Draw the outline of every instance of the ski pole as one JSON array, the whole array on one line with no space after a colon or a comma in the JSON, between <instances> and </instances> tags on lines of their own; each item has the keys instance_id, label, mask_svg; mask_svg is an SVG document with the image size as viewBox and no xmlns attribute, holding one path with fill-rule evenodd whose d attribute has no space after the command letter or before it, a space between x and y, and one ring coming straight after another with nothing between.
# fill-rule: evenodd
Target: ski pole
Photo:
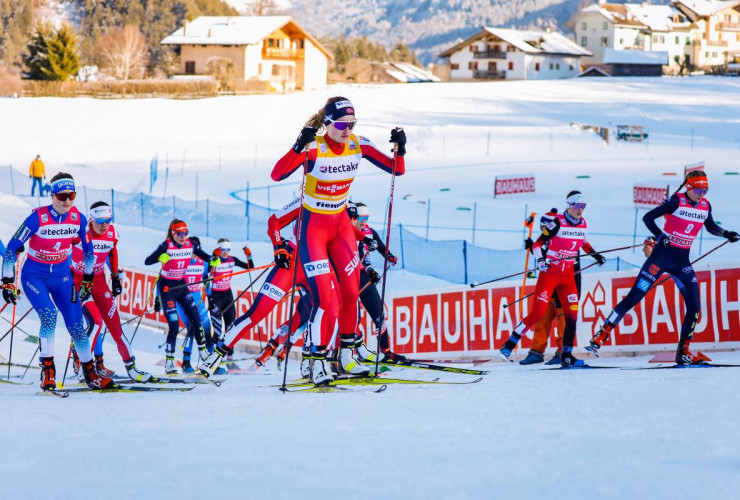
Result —
<instances>
[{"instance_id":1,"label":"ski pole","mask_svg":"<svg viewBox=\"0 0 740 500\"><path fill-rule=\"evenodd\" d=\"M528 239L531 241L533 230L533 223L536 212L531 212L529 217L526 218L524 224L528 229ZM524 294L524 292L526 285L527 274L524 274L522 280L522 284L520 288L520 295ZM525 260L525 264L524 269L528 269L529 259L531 252L527 249ZM519 310L519 318L523 317L523 303L521 303Z\"/></svg>"},{"instance_id":2,"label":"ski pole","mask_svg":"<svg viewBox=\"0 0 740 500\"><path fill-rule=\"evenodd\" d=\"M248 289L252 289L253 283L252 274L250 273L247 275L249 276L250 284ZM262 346L261 337L258 332L258 340L260 348L260 353L262 350ZM245 246L245 250L244 250L246 258L248 263L250 259L250 255L247 255L246 251L247 247ZM241 295L243 295L244 291L234 300L234 303L236 303ZM265 270L258 276L257 280L267 271Z\"/></svg>"},{"instance_id":3,"label":"ski pole","mask_svg":"<svg viewBox=\"0 0 740 500\"><path fill-rule=\"evenodd\" d=\"M470 283L471 288L503 280L532 272L537 271L537 268L531 269L494 279L482 282ZM624 250L635 248L643 245L641 242L640 244L610 249L599 252L593 252L584 254L583 256L592 256L598 253L601 254L614 252ZM575 255L574 257L568 257L551 261L550 264L554 264L565 261L575 259Z\"/></svg>"},{"instance_id":4,"label":"ski pole","mask_svg":"<svg viewBox=\"0 0 740 500\"><path fill-rule=\"evenodd\" d=\"M393 153L391 175L390 194L389 198L388 217L386 223L386 236L385 241L386 255L384 259L384 265L381 289L381 309L385 303L385 299L388 265L389 263L387 255L390 250L390 240L392 216L397 165L398 151L398 143L393 143ZM382 334L379 331L377 339L377 348L375 367L375 375L377 378L379 371L379 364L381 341Z\"/></svg>"},{"instance_id":5,"label":"ski pole","mask_svg":"<svg viewBox=\"0 0 740 500\"><path fill-rule=\"evenodd\" d=\"M361 294L370 286L374 284L372 282L368 282L359 290L359 294ZM383 274L380 278L382 279L385 274Z\"/></svg>"},{"instance_id":6,"label":"ski pole","mask_svg":"<svg viewBox=\"0 0 740 500\"><path fill-rule=\"evenodd\" d=\"M304 148L305 160L304 159L301 188L300 206L296 223L296 244L293 256L293 272L291 290L296 288L298 260L301 241L303 225L304 200L305 184L308 169L309 155L308 148ZM292 345L289 334L285 344L286 353L282 384L280 388L281 392L286 393L287 371L289 360L289 356ZM288 330L290 333L290 327L292 320L295 304L295 300L291 291L288 320L289 324Z\"/></svg>"},{"instance_id":7,"label":"ski pole","mask_svg":"<svg viewBox=\"0 0 740 500\"><path fill-rule=\"evenodd\" d=\"M73 341L71 341L65 366L65 369L63 374L63 378L61 383L59 386L60 389L63 389L65 380L66 380L66 376L72 351L73 345Z\"/></svg>"},{"instance_id":8,"label":"ski pole","mask_svg":"<svg viewBox=\"0 0 740 500\"><path fill-rule=\"evenodd\" d=\"M503 307L506 308L524 300L528 298L533 295L536 292L532 292L515 300L507 304L503 304ZM579 274L584 271L591 267L598 264L598 262L593 262L593 263L585 267L574 273L574 275ZM522 315L521 310L520 312L520 318Z\"/></svg>"},{"instance_id":9,"label":"ski pole","mask_svg":"<svg viewBox=\"0 0 740 500\"><path fill-rule=\"evenodd\" d=\"M25 370L20 380L22 381L24 378L32 363L35 358L36 354L40 349L40 344L39 344L33 354L27 365Z\"/></svg>"},{"instance_id":10,"label":"ski pole","mask_svg":"<svg viewBox=\"0 0 740 500\"><path fill-rule=\"evenodd\" d=\"M144 305L146 307L152 299L157 286L158 281L161 275L161 269L160 273L154 283L151 290L147 300ZM139 320L130 340L128 345L132 344L136 334L143 319L143 318L147 313L146 311L139 315Z\"/></svg>"},{"instance_id":11,"label":"ski pole","mask_svg":"<svg viewBox=\"0 0 740 500\"><path fill-rule=\"evenodd\" d=\"M6 303L6 305L5 303L1 309L0 307L0 314L4 311L9 304L10 303Z\"/></svg>"},{"instance_id":12,"label":"ski pole","mask_svg":"<svg viewBox=\"0 0 740 500\"><path fill-rule=\"evenodd\" d=\"M13 324L9 330L1 337L0 336L0 341L4 340L4 338L8 336L12 331L33 309L33 307L31 307L27 312L23 314L19 320Z\"/></svg>"},{"instance_id":13,"label":"ski pole","mask_svg":"<svg viewBox=\"0 0 740 500\"><path fill-rule=\"evenodd\" d=\"M244 270L218 276L219 279L231 277L247 273L272 267L276 264L274 262L272 263ZM187 284L179 285L172 287L168 287L166 291L179 289L193 285L198 284L209 282L215 279L215 277L210 277L203 280Z\"/></svg>"},{"instance_id":14,"label":"ski pole","mask_svg":"<svg viewBox=\"0 0 740 500\"><path fill-rule=\"evenodd\" d=\"M17 300L13 303L12 314L12 319L10 337L10 345L8 363L7 379L10 380L10 368L12 363L13 345L14 334L16 313L17 303L16 305ZM15 279L14 277L15 287L17 291L18 276L20 260L16 260ZM17 292L16 295L17 298Z\"/></svg>"}]
</instances>

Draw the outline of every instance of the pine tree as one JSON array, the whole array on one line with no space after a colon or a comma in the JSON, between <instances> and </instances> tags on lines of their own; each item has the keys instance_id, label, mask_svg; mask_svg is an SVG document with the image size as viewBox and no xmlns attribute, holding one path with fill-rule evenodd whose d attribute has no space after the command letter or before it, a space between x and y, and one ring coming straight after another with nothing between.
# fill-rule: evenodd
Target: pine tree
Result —
<instances>
[{"instance_id":1,"label":"pine tree","mask_svg":"<svg viewBox=\"0 0 740 500\"><path fill-rule=\"evenodd\" d=\"M41 68L47 80L60 80L65 81L75 76L79 70L79 57L76 45L76 36L72 28L68 25L64 24L52 36L47 39L47 65Z\"/></svg>"},{"instance_id":2,"label":"pine tree","mask_svg":"<svg viewBox=\"0 0 740 500\"><path fill-rule=\"evenodd\" d=\"M48 57L47 40L51 35L51 29L48 25L38 24L26 48L26 52L23 58L23 62L26 69L24 77L33 80L43 80L47 79L43 68L47 65Z\"/></svg>"}]
</instances>

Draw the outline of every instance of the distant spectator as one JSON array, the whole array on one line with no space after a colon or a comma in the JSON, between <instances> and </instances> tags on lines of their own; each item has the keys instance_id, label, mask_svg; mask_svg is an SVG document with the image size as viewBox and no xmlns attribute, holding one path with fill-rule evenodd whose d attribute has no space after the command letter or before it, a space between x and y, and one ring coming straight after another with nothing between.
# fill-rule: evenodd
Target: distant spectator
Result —
<instances>
[{"instance_id":1,"label":"distant spectator","mask_svg":"<svg viewBox=\"0 0 740 500\"><path fill-rule=\"evenodd\" d=\"M31 194L31 196L34 196L34 192L37 185L38 185L39 195L40 197L43 193L43 184L42 179L45 179L45 166L42 160L40 155L37 155L30 165L29 171L29 175L33 180Z\"/></svg>"}]
</instances>

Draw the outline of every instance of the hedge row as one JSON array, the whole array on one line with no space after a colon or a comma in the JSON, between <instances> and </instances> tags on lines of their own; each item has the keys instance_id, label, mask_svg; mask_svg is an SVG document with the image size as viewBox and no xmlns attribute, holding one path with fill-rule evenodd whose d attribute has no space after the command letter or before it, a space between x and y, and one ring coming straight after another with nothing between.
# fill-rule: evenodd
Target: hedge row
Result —
<instances>
[{"instance_id":1,"label":"hedge row","mask_svg":"<svg viewBox=\"0 0 740 500\"><path fill-rule=\"evenodd\" d=\"M80 82L76 81L40 81L24 80L22 93L23 97L70 97L81 96L118 98L122 97L141 98L155 97L188 98L195 98L212 97L218 95L218 82L211 80L200 81L177 80L145 80Z\"/></svg>"}]
</instances>

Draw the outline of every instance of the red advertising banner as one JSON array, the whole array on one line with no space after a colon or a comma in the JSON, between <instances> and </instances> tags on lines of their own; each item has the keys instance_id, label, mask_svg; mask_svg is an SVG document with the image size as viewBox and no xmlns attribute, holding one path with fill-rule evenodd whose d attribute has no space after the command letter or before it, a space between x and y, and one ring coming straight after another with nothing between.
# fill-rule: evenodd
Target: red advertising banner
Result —
<instances>
[{"instance_id":1,"label":"red advertising banner","mask_svg":"<svg viewBox=\"0 0 740 500\"><path fill-rule=\"evenodd\" d=\"M640 206L655 206L659 205L669 197L669 186L648 186L635 184L633 188L633 200L635 205Z\"/></svg>"},{"instance_id":2,"label":"red advertising banner","mask_svg":"<svg viewBox=\"0 0 740 500\"><path fill-rule=\"evenodd\" d=\"M495 176L494 194L494 198L501 195L507 195L529 193L535 193L535 178L534 174L524 174L520 175Z\"/></svg>"}]
</instances>

